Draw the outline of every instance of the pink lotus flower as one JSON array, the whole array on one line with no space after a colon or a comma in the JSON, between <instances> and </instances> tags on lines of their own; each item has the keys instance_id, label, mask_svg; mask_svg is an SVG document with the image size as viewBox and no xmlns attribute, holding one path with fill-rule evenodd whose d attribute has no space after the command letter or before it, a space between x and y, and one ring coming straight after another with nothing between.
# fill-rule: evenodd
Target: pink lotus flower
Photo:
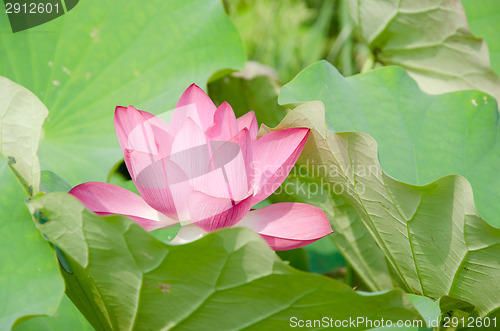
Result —
<instances>
[{"instance_id":1,"label":"pink lotus flower","mask_svg":"<svg viewBox=\"0 0 500 331\"><path fill-rule=\"evenodd\" d=\"M70 193L75 196L89 209L100 215L119 214L128 216L148 231L183 224L173 243L181 243L194 240L211 231L226 227L237 226L249 227L259 233L274 250L285 250L297 248L311 243L332 232L328 219L320 209L310 205L298 203L279 203L251 211L252 206L265 199L281 185L299 156L306 142L309 132L308 128L296 128L276 131L257 139L258 125L253 111L236 119L232 108L225 102L218 109L206 94L197 86L193 84L183 94L168 125L160 118L132 107L117 107L115 113L115 127L128 170L141 196L112 184L96 182L83 183L73 188Z\"/></svg>"}]
</instances>

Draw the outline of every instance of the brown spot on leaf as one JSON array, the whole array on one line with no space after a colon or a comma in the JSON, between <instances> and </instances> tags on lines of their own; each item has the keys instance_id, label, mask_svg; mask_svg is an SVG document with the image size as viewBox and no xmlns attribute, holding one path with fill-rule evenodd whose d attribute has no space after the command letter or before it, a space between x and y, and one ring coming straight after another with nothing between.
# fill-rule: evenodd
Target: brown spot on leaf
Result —
<instances>
[{"instance_id":1,"label":"brown spot on leaf","mask_svg":"<svg viewBox=\"0 0 500 331\"><path fill-rule=\"evenodd\" d=\"M158 283L158 284L160 288L163 293L170 293L170 291L171 285L163 283Z\"/></svg>"}]
</instances>

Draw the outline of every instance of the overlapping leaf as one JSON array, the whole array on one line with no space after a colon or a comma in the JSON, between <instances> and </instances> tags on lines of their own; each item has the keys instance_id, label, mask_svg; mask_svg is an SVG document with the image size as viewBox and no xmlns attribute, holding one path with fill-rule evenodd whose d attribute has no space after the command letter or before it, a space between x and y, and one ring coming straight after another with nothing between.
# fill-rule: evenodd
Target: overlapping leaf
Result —
<instances>
[{"instance_id":1,"label":"overlapping leaf","mask_svg":"<svg viewBox=\"0 0 500 331\"><path fill-rule=\"evenodd\" d=\"M0 329L9 330L14 324L23 321L27 316L44 315L53 315L56 311L64 292L64 284L60 275L56 257L53 251L36 228L23 200L28 196L10 170L6 159L0 155L0 186L2 193L0 197L0 289L1 296L0 305Z\"/></svg>"},{"instance_id":2,"label":"overlapping leaf","mask_svg":"<svg viewBox=\"0 0 500 331\"><path fill-rule=\"evenodd\" d=\"M413 80L402 69L394 67L381 68L368 73L345 78L331 65L326 62L319 62L302 71L293 81L283 87L279 99L280 103L294 103L318 100L325 104L328 128L337 132L354 130L370 134L378 143L382 168L390 175L409 184L422 185L449 174L458 174L467 178L472 184L476 205L481 215L491 224L500 226L500 177L497 169L500 162L500 118L495 100L483 93L475 91L463 91L437 95L429 95L421 91Z\"/></svg>"},{"instance_id":3,"label":"overlapping leaf","mask_svg":"<svg viewBox=\"0 0 500 331\"><path fill-rule=\"evenodd\" d=\"M351 205L394 269L396 275L410 292L427 296L436 299L446 295L472 303L482 317L500 306L500 284L496 281L500 276L500 267L496 259L500 252L500 230L492 227L481 218L475 209L470 184L461 176L447 176L424 186L414 186L397 181L383 172L379 166L376 141L366 134L354 132L336 133L327 130L324 118L324 108L317 102L315 106L310 105L298 108L288 115L276 129L295 127L312 127L312 137L308 141L301 157L301 163L309 162L311 168L325 168L329 170L319 175L329 186L341 185L344 189L339 195ZM362 169L373 169L369 173Z\"/></svg>"},{"instance_id":4,"label":"overlapping leaf","mask_svg":"<svg viewBox=\"0 0 500 331\"><path fill-rule=\"evenodd\" d=\"M210 77L224 69L242 67L244 62L244 50L237 32L227 17L219 0L157 1L126 0L118 1L86 0L61 17L37 27L13 34L10 30L5 12L0 12L0 74L26 87L39 97L51 112L44 126L44 133L39 152L42 168L52 170L73 185L90 180L103 180L111 167L122 156L117 144L113 127L113 112L117 105L127 106L131 104L154 113L163 112L173 107L184 89L194 82L203 86Z\"/></svg>"},{"instance_id":5,"label":"overlapping leaf","mask_svg":"<svg viewBox=\"0 0 500 331\"><path fill-rule=\"evenodd\" d=\"M88 322L82 315L68 298L64 296L59 308L54 317L36 317L26 321L13 329L13 331L61 331L65 330L78 331L92 331L94 330Z\"/></svg>"},{"instance_id":6,"label":"overlapping leaf","mask_svg":"<svg viewBox=\"0 0 500 331\"><path fill-rule=\"evenodd\" d=\"M206 329L278 329L290 326L290 317L316 319L331 315L335 319L347 319L354 316L366 316L372 319L416 319L420 318L406 296L401 291L395 290L381 294L363 295L357 293L342 283L323 277L294 270L282 263L261 238L251 230L234 228L213 233L191 244L180 246L168 246L149 234L129 219L117 216L101 218L86 210L74 197L61 193L51 193L32 203L31 208L42 213L49 221L39 225L40 230L55 244L60 247L73 274L64 273L69 286L66 292L95 328L104 330L117 329L178 329L183 330Z\"/></svg>"},{"instance_id":7,"label":"overlapping leaf","mask_svg":"<svg viewBox=\"0 0 500 331\"><path fill-rule=\"evenodd\" d=\"M491 61L492 68L497 74L500 74L500 40L498 37L498 32L500 29L500 2L496 0L484 0L480 1L470 0L461 0L467 16L467 20L474 35L484 39L487 43Z\"/></svg>"},{"instance_id":8,"label":"overlapping leaf","mask_svg":"<svg viewBox=\"0 0 500 331\"><path fill-rule=\"evenodd\" d=\"M4 77L0 77L0 153L7 157L13 168L19 175L21 180L35 193L37 193L40 180L40 167L37 153L41 132L42 124L48 113L47 109L33 93L23 87L12 82Z\"/></svg>"},{"instance_id":9,"label":"overlapping leaf","mask_svg":"<svg viewBox=\"0 0 500 331\"><path fill-rule=\"evenodd\" d=\"M24 201L28 196L27 190L38 191L40 176L38 161L36 155L42 124L47 112L42 103L28 90L0 76L0 247L0 329L10 329L15 323L19 323L29 316L54 314L64 293L64 285L59 273L56 256L34 225ZM20 185L22 181L26 190Z\"/></svg>"},{"instance_id":10,"label":"overlapping leaf","mask_svg":"<svg viewBox=\"0 0 500 331\"><path fill-rule=\"evenodd\" d=\"M450 91L469 89L478 89L500 99L500 82L497 76L490 67L488 49L484 41L476 37L470 32L463 7L460 0L439 0L414 1L392 0L387 1L373 0L349 0L351 13L363 36L375 55L376 60L385 65L399 65L405 68L417 81L422 89L430 93L442 93Z\"/></svg>"},{"instance_id":11,"label":"overlapping leaf","mask_svg":"<svg viewBox=\"0 0 500 331\"><path fill-rule=\"evenodd\" d=\"M332 240L336 247L342 254L363 282L361 288L365 285L369 290L378 291L394 288L395 284L390 275L390 269L384 255L352 207L343 200L334 194L334 192L341 193L344 187L340 185L332 187L318 176L318 172L308 168L309 164L307 160L300 160L280 188L268 198L274 203L285 202L297 202L310 204L322 209L328 216L334 233L328 235L328 239ZM331 255L325 258L330 259L330 265L335 257Z\"/></svg>"}]
</instances>

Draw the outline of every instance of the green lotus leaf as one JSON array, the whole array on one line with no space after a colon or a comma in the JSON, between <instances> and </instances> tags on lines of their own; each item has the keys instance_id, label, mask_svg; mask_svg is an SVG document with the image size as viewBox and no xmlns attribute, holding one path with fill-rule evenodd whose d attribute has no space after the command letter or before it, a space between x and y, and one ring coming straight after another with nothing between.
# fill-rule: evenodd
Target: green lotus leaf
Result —
<instances>
[{"instance_id":1,"label":"green lotus leaf","mask_svg":"<svg viewBox=\"0 0 500 331\"><path fill-rule=\"evenodd\" d=\"M500 73L500 41L498 37L498 32L500 28L500 2L493 0L484 0L480 1L468 0L462 0L462 4L463 4L471 31L477 36L484 39L487 43L493 70L498 74Z\"/></svg>"},{"instance_id":2,"label":"green lotus leaf","mask_svg":"<svg viewBox=\"0 0 500 331\"><path fill-rule=\"evenodd\" d=\"M94 330L88 322L72 303L67 296L64 296L57 312L54 317L36 317L26 321L13 329L13 331L60 331L64 330L81 331L92 331Z\"/></svg>"},{"instance_id":3,"label":"green lotus leaf","mask_svg":"<svg viewBox=\"0 0 500 331\"><path fill-rule=\"evenodd\" d=\"M7 79L0 76L0 186L1 190L0 201L0 267L0 329L6 330L35 315L54 315L64 293L64 284L59 272L56 256L50 246L35 227L31 216L25 204L25 199L30 198L30 194L38 192L40 181L40 170L37 152L43 120L47 115L47 109L31 92Z\"/></svg>"},{"instance_id":4,"label":"green lotus leaf","mask_svg":"<svg viewBox=\"0 0 500 331\"><path fill-rule=\"evenodd\" d=\"M279 102L285 104L319 100L326 106L326 120L329 129L337 132L348 131L358 131L373 135L379 146L380 160L382 167L388 174L401 181L416 185L423 185L449 174L458 174L467 178L474 189L474 199L479 212L491 225L500 226L500 181L496 167L500 162L500 118L495 100L488 95L477 91L463 91L431 96L421 91L415 82L403 69L395 67L380 68L368 73L345 78L331 65L323 61L312 65L305 69L288 84L283 87L279 97Z\"/></svg>"},{"instance_id":5,"label":"green lotus leaf","mask_svg":"<svg viewBox=\"0 0 500 331\"><path fill-rule=\"evenodd\" d=\"M13 325L18 324L32 316L41 315L54 315L64 294L64 284L59 272L57 259L53 250L35 226L24 201L27 195L11 170L6 158L0 155L0 186L2 190L0 198L0 291L2 300L0 300L0 330L9 330Z\"/></svg>"},{"instance_id":6,"label":"green lotus leaf","mask_svg":"<svg viewBox=\"0 0 500 331\"><path fill-rule=\"evenodd\" d=\"M386 1L372 0L349 0L350 7L352 16L358 27L362 36L371 48L376 60L384 65L398 65L404 67L419 84L424 91L431 93L441 93L459 90L476 89L488 93L499 100L500 96L500 82L495 72L491 69L488 48L485 42L470 32L465 13L460 0L442 1L427 0L423 1L410 1L390 0Z\"/></svg>"},{"instance_id":7,"label":"green lotus leaf","mask_svg":"<svg viewBox=\"0 0 500 331\"><path fill-rule=\"evenodd\" d=\"M479 316L484 316L500 306L500 284L496 281L500 276L500 266L494 257L500 255L500 230L491 226L480 217L474 205L471 185L463 176L449 175L423 186L410 185L396 180L385 173L380 166L378 159L377 142L367 134L356 132L335 133L327 129L324 106L316 102L296 108L274 130L261 126L261 133L293 127L308 127L313 130L299 160L300 164L304 164L330 187L340 186L344 189L336 194L352 206L369 233L376 242L394 271L394 275L409 293L426 296L435 300L443 296L448 296L473 304Z\"/></svg>"},{"instance_id":8,"label":"green lotus leaf","mask_svg":"<svg viewBox=\"0 0 500 331\"><path fill-rule=\"evenodd\" d=\"M356 271L356 275L349 275L347 270L338 269L330 270L318 269L324 273L329 271L329 275L335 278L341 276L345 277L348 283L361 289L376 291L391 289L396 285L390 274L390 268L384 255L350 204L337 196L334 192L340 193L342 186L331 187L320 178L317 173L309 170L307 160L303 164L300 159L294 168L279 189L268 198L274 203L285 202L296 202L310 204L322 209L328 216L334 232L321 240L330 240L336 245L334 250L323 250L317 253L324 260L323 264L331 268L345 264L339 261L338 251L347 260L351 268ZM313 249L314 243L305 247L309 252Z\"/></svg>"},{"instance_id":9,"label":"green lotus leaf","mask_svg":"<svg viewBox=\"0 0 500 331\"><path fill-rule=\"evenodd\" d=\"M51 193L31 202L31 209L42 211L48 220L38 227L61 250L72 273L63 272L67 285L67 294L95 328L100 330L123 329L166 329L175 328L181 330L210 329L224 330L245 329L280 329L290 326L292 317L299 319L320 319L325 316L340 320L362 316L372 319L408 319L417 320L421 318L406 295L399 290L368 294L358 293L343 283L321 276L295 270L282 262L259 235L246 228L232 228L214 232L192 243L179 246L170 246L157 239L128 218L117 216L99 217L84 208L75 197L62 193ZM360 326L352 329L364 329Z\"/></svg>"},{"instance_id":10,"label":"green lotus leaf","mask_svg":"<svg viewBox=\"0 0 500 331\"><path fill-rule=\"evenodd\" d=\"M0 153L9 159L9 163L13 169L19 176L21 181L26 187L28 192L37 193L39 188L40 176L40 166L37 154L38 146L40 138L42 125L48 113L47 109L43 104L35 95L25 88L9 80L4 77L0 77Z\"/></svg>"},{"instance_id":11,"label":"green lotus leaf","mask_svg":"<svg viewBox=\"0 0 500 331\"><path fill-rule=\"evenodd\" d=\"M73 186L86 181L103 181L111 167L123 156L117 143L113 126L114 107L132 105L156 114L172 109L183 91L193 82L203 87L210 78L215 79L231 68L238 69L243 68L245 57L243 46L238 33L226 15L220 0L156 1L126 0L117 1L105 0L86 0L64 15L40 26L12 34L5 13L0 12L0 74L26 87L38 96L51 112L44 125L39 154L42 169L51 170Z\"/></svg>"}]
</instances>

